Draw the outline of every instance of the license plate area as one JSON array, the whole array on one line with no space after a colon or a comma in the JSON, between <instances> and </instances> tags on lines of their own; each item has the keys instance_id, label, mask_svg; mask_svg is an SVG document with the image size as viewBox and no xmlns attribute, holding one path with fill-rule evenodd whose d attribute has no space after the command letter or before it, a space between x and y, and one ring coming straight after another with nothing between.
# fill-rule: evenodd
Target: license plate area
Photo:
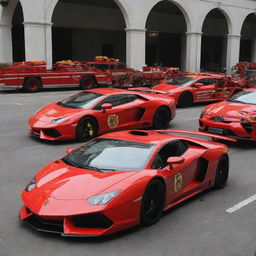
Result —
<instances>
[{"instance_id":1,"label":"license plate area","mask_svg":"<svg viewBox=\"0 0 256 256\"><path fill-rule=\"evenodd\" d=\"M208 127L208 132L216 134L223 134L224 132L224 130L220 128Z\"/></svg>"}]
</instances>

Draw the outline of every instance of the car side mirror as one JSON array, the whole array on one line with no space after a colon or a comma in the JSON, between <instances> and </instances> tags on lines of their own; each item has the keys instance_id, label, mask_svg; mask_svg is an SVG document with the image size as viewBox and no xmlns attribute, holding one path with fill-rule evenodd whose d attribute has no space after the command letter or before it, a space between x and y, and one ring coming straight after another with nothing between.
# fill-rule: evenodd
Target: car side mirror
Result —
<instances>
[{"instance_id":1,"label":"car side mirror","mask_svg":"<svg viewBox=\"0 0 256 256\"><path fill-rule=\"evenodd\" d=\"M103 112L106 112L106 110L111 109L112 109L112 104L108 103L104 103L103 105L102 103L102 107L101 105Z\"/></svg>"},{"instance_id":2,"label":"car side mirror","mask_svg":"<svg viewBox=\"0 0 256 256\"><path fill-rule=\"evenodd\" d=\"M203 84L201 83L195 83L194 86L195 87L197 88L203 86Z\"/></svg>"},{"instance_id":3,"label":"car side mirror","mask_svg":"<svg viewBox=\"0 0 256 256\"><path fill-rule=\"evenodd\" d=\"M184 163L185 159L182 157L169 157L167 160L168 166L169 164L169 169L172 170L173 170L173 164L180 164Z\"/></svg>"},{"instance_id":4,"label":"car side mirror","mask_svg":"<svg viewBox=\"0 0 256 256\"><path fill-rule=\"evenodd\" d=\"M68 154L72 152L72 150L73 152L75 148L71 147L70 147L66 149L66 153Z\"/></svg>"}]
</instances>

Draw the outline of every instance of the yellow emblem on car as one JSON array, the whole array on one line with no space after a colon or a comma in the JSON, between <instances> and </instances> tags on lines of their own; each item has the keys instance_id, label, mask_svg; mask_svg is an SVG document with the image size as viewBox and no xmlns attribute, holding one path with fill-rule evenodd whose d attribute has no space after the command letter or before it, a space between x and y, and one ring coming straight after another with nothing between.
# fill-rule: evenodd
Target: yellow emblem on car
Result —
<instances>
[{"instance_id":1,"label":"yellow emblem on car","mask_svg":"<svg viewBox=\"0 0 256 256\"><path fill-rule=\"evenodd\" d=\"M182 187L182 175L179 173L177 173L174 177L174 191L176 192L180 191L180 190Z\"/></svg>"},{"instance_id":2,"label":"yellow emblem on car","mask_svg":"<svg viewBox=\"0 0 256 256\"><path fill-rule=\"evenodd\" d=\"M109 128L113 129L113 128L117 127L119 123L119 119L118 115L112 114L114 115L109 115L108 118L108 124Z\"/></svg>"}]
</instances>

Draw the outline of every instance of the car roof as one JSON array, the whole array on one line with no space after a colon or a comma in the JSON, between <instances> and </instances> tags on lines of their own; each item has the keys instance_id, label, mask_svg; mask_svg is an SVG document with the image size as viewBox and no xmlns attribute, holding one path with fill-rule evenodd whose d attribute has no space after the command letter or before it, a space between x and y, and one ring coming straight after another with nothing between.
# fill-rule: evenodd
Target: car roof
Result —
<instances>
[{"instance_id":1,"label":"car roof","mask_svg":"<svg viewBox=\"0 0 256 256\"><path fill-rule=\"evenodd\" d=\"M92 92L106 95L111 94L127 93L129 93L129 91L123 89L113 88L97 88L88 90L85 91Z\"/></svg>"}]
</instances>

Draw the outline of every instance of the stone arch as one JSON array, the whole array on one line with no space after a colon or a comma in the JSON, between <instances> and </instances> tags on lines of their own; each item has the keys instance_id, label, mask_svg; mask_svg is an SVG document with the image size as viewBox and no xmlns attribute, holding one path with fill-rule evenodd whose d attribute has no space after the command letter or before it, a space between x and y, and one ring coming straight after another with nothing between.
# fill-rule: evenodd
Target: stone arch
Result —
<instances>
[{"instance_id":1,"label":"stone arch","mask_svg":"<svg viewBox=\"0 0 256 256\"><path fill-rule=\"evenodd\" d=\"M11 62L16 61L25 60L25 56L24 35L24 30L22 22L24 21L24 14L23 5L22 1L16 0L12 0L14 1L10 1L6 7L3 7L0 13L0 42L1 40L0 49L0 61L7 62ZM19 33L21 42L18 40L13 40L17 35L17 23L13 27L14 17L16 12L18 7L21 16L19 22L20 28ZM20 58L16 58L19 54ZM17 51L18 48L18 53Z\"/></svg>"},{"instance_id":2,"label":"stone arch","mask_svg":"<svg viewBox=\"0 0 256 256\"><path fill-rule=\"evenodd\" d=\"M52 18L53 16L54 10L56 7L59 1L60 0L52 0L47 7L46 14L46 22L52 22ZM127 26L128 28L130 23L128 14L126 10L125 4L123 4L121 0L113 0L118 6L120 9L123 15L126 24L126 28Z\"/></svg>"},{"instance_id":3,"label":"stone arch","mask_svg":"<svg viewBox=\"0 0 256 256\"><path fill-rule=\"evenodd\" d=\"M186 22L186 27L187 31L190 31L192 26L191 23L191 19L188 13L190 13L187 10L186 3L184 1L180 0L176 1L172 0L168 0L169 3L174 5L180 10L183 15L184 18ZM159 1L154 1L154 2L149 8L145 22L145 26L146 28L146 24L151 11L156 5L165 0L157 0Z\"/></svg>"},{"instance_id":4,"label":"stone arch","mask_svg":"<svg viewBox=\"0 0 256 256\"><path fill-rule=\"evenodd\" d=\"M91 60L98 55L105 55L118 58L125 62L126 59L125 49L126 43L126 35L125 28L127 27L128 17L125 7L120 0L85 1L79 0L74 1L60 0L58 1L54 0L48 7L47 16L47 22L53 24L52 29L52 48L53 62L63 59L86 60ZM107 22L102 22L101 19L109 20ZM63 15L67 15L64 23ZM64 44L60 38L63 38Z\"/></svg>"},{"instance_id":5,"label":"stone arch","mask_svg":"<svg viewBox=\"0 0 256 256\"><path fill-rule=\"evenodd\" d=\"M256 37L255 33L256 27L256 19L255 12L249 12L251 13L247 13L247 14L242 21L241 28L241 34L240 49L239 60L242 61L256 62Z\"/></svg>"},{"instance_id":6,"label":"stone arch","mask_svg":"<svg viewBox=\"0 0 256 256\"><path fill-rule=\"evenodd\" d=\"M220 8L211 8L207 13L203 21L201 29L202 33L201 56L201 69L205 71L209 71L222 72L226 69L227 47L227 36L232 33L232 29L231 20L226 11Z\"/></svg>"},{"instance_id":7,"label":"stone arch","mask_svg":"<svg viewBox=\"0 0 256 256\"><path fill-rule=\"evenodd\" d=\"M184 69L185 65L186 45L186 32L191 30L191 23L188 15L185 9L182 5L182 1L177 1L164 0L155 2L153 6L151 5L147 17L145 25L146 31L146 65L154 65L156 64L166 66L175 66ZM157 32L154 36L154 31Z\"/></svg>"}]
</instances>

